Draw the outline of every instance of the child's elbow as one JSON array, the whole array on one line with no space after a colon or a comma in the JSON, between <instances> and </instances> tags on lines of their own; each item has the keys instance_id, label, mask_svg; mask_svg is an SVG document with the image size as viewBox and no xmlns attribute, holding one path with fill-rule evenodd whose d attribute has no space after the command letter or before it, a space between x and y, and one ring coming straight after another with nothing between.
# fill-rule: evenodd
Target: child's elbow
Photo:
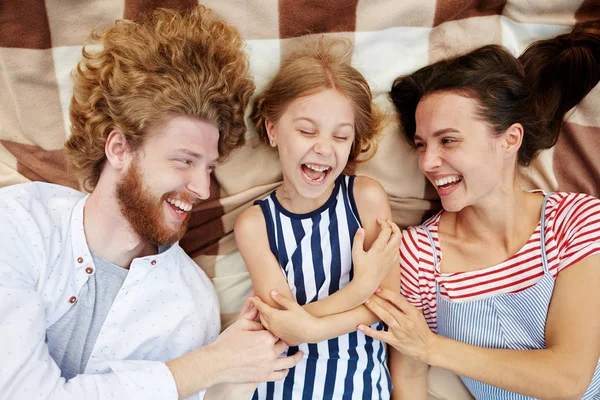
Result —
<instances>
[{"instance_id":1,"label":"child's elbow","mask_svg":"<svg viewBox=\"0 0 600 400\"><path fill-rule=\"evenodd\" d=\"M290 347L298 346L303 343L299 340L292 339L290 340L282 340Z\"/></svg>"}]
</instances>

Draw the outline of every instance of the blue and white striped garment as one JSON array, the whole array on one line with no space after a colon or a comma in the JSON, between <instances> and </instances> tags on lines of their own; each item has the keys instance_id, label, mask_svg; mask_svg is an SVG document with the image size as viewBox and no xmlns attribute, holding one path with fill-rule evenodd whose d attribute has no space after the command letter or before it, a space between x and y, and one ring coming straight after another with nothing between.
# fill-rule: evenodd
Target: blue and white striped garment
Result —
<instances>
[{"instance_id":1,"label":"blue and white striped garment","mask_svg":"<svg viewBox=\"0 0 600 400\"><path fill-rule=\"evenodd\" d=\"M497 295L492 297L464 302L452 302L441 295L437 279L436 278L437 320L438 334L465 343L486 348L526 350L546 349L545 334L547 314L555 282L548 268L545 239L545 217L546 203L551 193L546 195L542 209L540 238L542 263L545 275L534 285L522 291ZM512 392L465 377L460 377L471 393L477 399L493 399L524 400L533 398ZM590 384L582 400L600 400L600 361L599 361ZM435 270L439 270L437 264L439 260L431 233L427 227L423 226L429 238L433 250Z\"/></svg>"},{"instance_id":2,"label":"blue and white striped garment","mask_svg":"<svg viewBox=\"0 0 600 400\"><path fill-rule=\"evenodd\" d=\"M352 279L353 269L351 250L355 232L361 226L352 191L354 176L341 175L336 181L333 192L325 204L315 211L305 214L294 214L284 209L278 201L274 192L264 199L258 202L265 217L270 246L273 253L278 259L293 294L300 306L325 298L346 285ZM291 370L284 381L261 383L253 396L253 400L264 399L306 400L323 399L390 399L391 382L386 363L386 352L384 344L356 331L339 337L314 344L303 344L288 349L287 355L295 354L299 349L304 352L304 359ZM373 329L384 330L382 322L371 325Z\"/></svg>"}]
</instances>

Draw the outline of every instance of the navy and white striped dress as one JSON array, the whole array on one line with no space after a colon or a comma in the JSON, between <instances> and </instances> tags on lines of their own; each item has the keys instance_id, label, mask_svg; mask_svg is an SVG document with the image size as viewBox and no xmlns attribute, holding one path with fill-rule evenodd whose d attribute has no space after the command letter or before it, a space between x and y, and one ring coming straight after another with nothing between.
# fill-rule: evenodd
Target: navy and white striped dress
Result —
<instances>
[{"instance_id":1,"label":"navy and white striped dress","mask_svg":"<svg viewBox=\"0 0 600 400\"><path fill-rule=\"evenodd\" d=\"M265 217L271 251L278 259L294 297L301 306L325 298L346 285L353 277L351 250L355 233L361 225L353 195L354 176L342 175L336 180L333 192L325 204L315 211L305 214L295 214L285 210L278 201L274 192L264 199L258 202ZM253 400L264 399L306 400L323 399L390 399L391 383L386 363L386 352L384 344L356 331L333 339L314 344L303 344L289 348L287 354L291 355L302 349L304 353L303 360L291 370L283 381L261 383L253 395ZM372 324L373 329L383 330L383 323Z\"/></svg>"}]
</instances>

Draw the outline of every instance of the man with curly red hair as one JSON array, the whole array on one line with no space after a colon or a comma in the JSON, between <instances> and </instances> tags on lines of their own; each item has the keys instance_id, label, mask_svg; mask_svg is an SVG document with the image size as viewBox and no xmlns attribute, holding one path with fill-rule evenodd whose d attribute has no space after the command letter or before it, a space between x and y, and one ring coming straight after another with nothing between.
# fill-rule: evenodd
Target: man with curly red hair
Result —
<instances>
[{"instance_id":1,"label":"man with curly red hair","mask_svg":"<svg viewBox=\"0 0 600 400\"><path fill-rule=\"evenodd\" d=\"M0 347L0 398L149 398L172 399L196 395L214 398L249 397L258 381L282 379L301 357L277 358L287 346L255 322L256 310L249 311L220 335L219 304L211 282L177 244L186 229L194 203L209 197L210 174L215 165L244 143L244 110L254 89L239 33L201 5L185 13L160 10L138 21L120 20L101 34L92 35L102 48L83 52L83 57L74 73L74 91L70 111L72 133L65 146L71 165L91 194L86 195L65 187L37 182L0 189L0 216L5 230L0 246L0 321L2 340Z\"/></svg>"}]
</instances>

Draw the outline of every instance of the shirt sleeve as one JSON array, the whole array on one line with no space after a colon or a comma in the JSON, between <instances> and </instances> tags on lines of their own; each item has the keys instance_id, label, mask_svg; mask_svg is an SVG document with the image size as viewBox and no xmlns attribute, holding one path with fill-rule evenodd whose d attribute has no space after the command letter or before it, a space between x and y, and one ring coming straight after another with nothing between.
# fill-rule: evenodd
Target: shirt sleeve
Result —
<instances>
[{"instance_id":1,"label":"shirt sleeve","mask_svg":"<svg viewBox=\"0 0 600 400\"><path fill-rule=\"evenodd\" d=\"M45 340L46 334L46 324L43 298L38 291L43 290L40 262L44 262L40 255L43 250L35 251L35 245L27 245L25 241L30 241L41 234L28 228L26 233L22 227L25 222L19 223L0 207L0 218L3 232L0 236L0 306L0 331L2 335L0 342L0 398L5 399L62 399L105 399L116 398L177 399L177 389L172 375L164 363L153 361L117 361L110 364L112 369L111 373L95 375L87 374L79 375L68 381L61 377L60 369L51 357Z\"/></svg>"},{"instance_id":2,"label":"shirt sleeve","mask_svg":"<svg viewBox=\"0 0 600 400\"><path fill-rule=\"evenodd\" d=\"M558 249L559 263L558 272L588 257L595 255L600 254L600 200L585 194L570 194L561 200L557 208L554 225L554 233Z\"/></svg>"},{"instance_id":3,"label":"shirt sleeve","mask_svg":"<svg viewBox=\"0 0 600 400\"><path fill-rule=\"evenodd\" d=\"M401 294L413 305L419 309L423 308L422 298L419 283L419 250L417 246L417 231L412 227L403 232L400 248L401 287Z\"/></svg>"}]
</instances>

